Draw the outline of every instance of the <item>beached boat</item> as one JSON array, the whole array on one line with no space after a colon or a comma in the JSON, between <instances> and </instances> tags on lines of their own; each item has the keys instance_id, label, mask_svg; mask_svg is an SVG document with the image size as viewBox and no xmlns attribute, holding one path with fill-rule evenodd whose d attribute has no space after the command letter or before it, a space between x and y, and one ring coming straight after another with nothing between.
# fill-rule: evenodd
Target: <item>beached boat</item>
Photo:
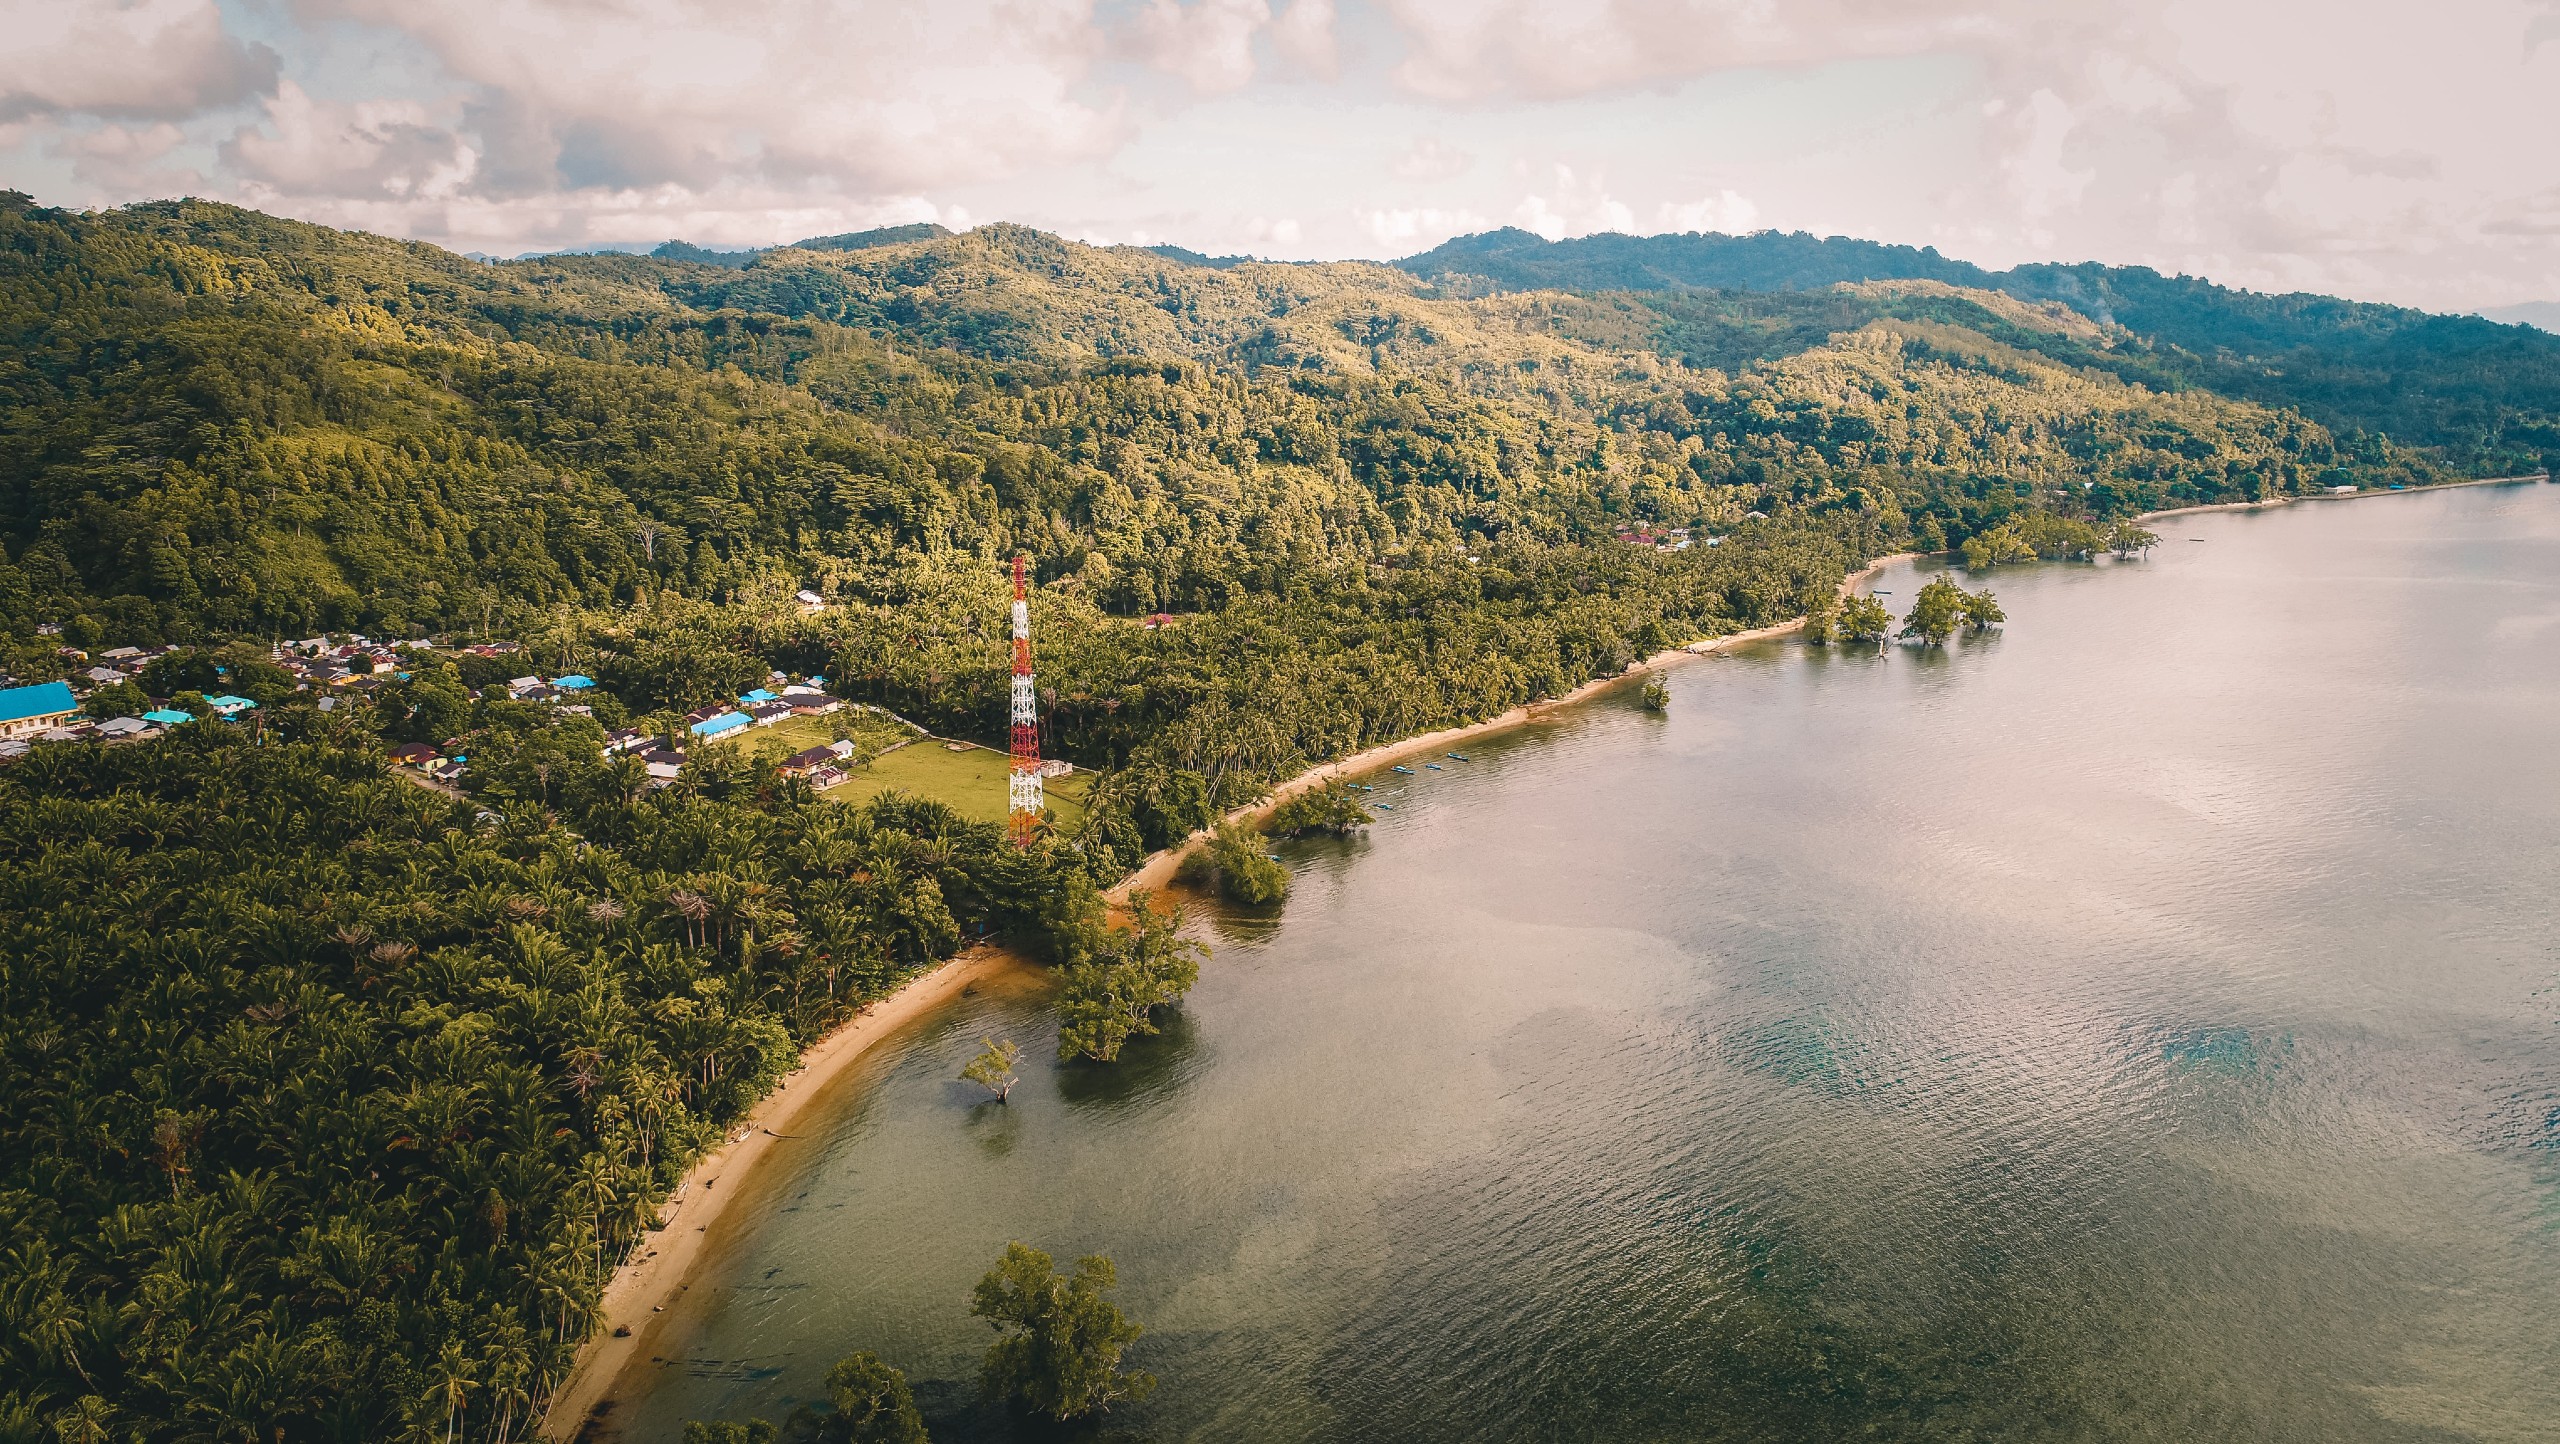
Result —
<instances>
[{"instance_id":1,"label":"beached boat","mask_svg":"<svg viewBox=\"0 0 2560 1444\"><path fill-rule=\"evenodd\" d=\"M1413 769L1400 765L1395 765L1390 769L1395 773L1408 776L1417 776Z\"/></svg>"},{"instance_id":2,"label":"beached boat","mask_svg":"<svg viewBox=\"0 0 2560 1444\"><path fill-rule=\"evenodd\" d=\"M1464 754L1460 754L1453 752L1443 754L1450 759L1465 762L1471 762L1472 758Z\"/></svg>"}]
</instances>

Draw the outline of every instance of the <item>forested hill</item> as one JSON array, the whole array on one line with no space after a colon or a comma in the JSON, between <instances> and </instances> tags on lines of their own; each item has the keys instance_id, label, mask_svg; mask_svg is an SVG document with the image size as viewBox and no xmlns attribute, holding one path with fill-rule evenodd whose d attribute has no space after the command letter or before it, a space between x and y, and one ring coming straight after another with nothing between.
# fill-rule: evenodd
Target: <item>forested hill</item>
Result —
<instances>
[{"instance_id":1,"label":"forested hill","mask_svg":"<svg viewBox=\"0 0 2560 1444\"><path fill-rule=\"evenodd\" d=\"M1954 544L2024 508L2125 509L2440 475L2425 458L2340 439L2304 417L2195 390L2165 395L2086 363L2119 349L2116 332L1988 291L1820 293L1839 315L1755 314L1756 300L1695 318L1749 342L1696 366L1654 355L1669 310L1548 294L1448 300L1398 269L1363 264L1199 266L1143 250L1086 247L1013 225L849 249L783 249L734 267L637 256L575 256L486 265L439 250L188 201L80 214L0 203L1 634L24 641L45 621L83 645L350 628L381 634L522 628L567 608L625 607L667 592L718 602L810 585L885 596L881 572L918 556L1031 553L1044 580L1076 575L1105 611L1198 610L1301 585L1321 568L1439 564L1469 550L1599 543L1630 527L1734 529L1753 515L1856 527L1863 545Z\"/></svg>"},{"instance_id":2,"label":"forested hill","mask_svg":"<svg viewBox=\"0 0 2560 1444\"><path fill-rule=\"evenodd\" d=\"M1141 939L1103 926L1097 889L1310 764L1563 693L1661 649L1829 607L1848 568L1901 548L2085 556L2111 519L2158 506L2447 479L2439 461L2274 405L2139 382L2146 342L2067 307L1920 276L1819 291L1460 295L1383 265L1214 264L995 225L962 235L860 236L746 256L558 256L502 264L202 203L71 214L0 196L0 663L29 682L75 674L109 714L161 693L191 708L217 680L255 709L136 742L44 740L0 771L0 1440L510 1441L541 1415L674 1180L827 1027L978 932L1010 933L1058 960L1077 1005L1134 1028L1169 986ZM1031 555L1042 753L1093 773L1082 813L1017 848L935 801L838 805L727 742L696 746L675 774L605 749L608 726L667 741L781 669L957 736L1005 736L1010 660L999 558ZM317 695L273 662L270 640L330 630L437 640ZM390 776L389 741L469 759L459 799ZM587 678L574 708L513 700L500 681L533 667ZM93 676L84 649L179 644L128 682Z\"/></svg>"},{"instance_id":3,"label":"forested hill","mask_svg":"<svg viewBox=\"0 0 2560 1444\"><path fill-rule=\"evenodd\" d=\"M1689 292L1815 293L1845 283L1918 279L2068 306L2102 325L2122 328L2128 343L2103 356L2067 353L2063 358L2156 386L2197 386L2301 411L2337 431L2386 434L2401 444L2439 448L2452 463L2484 474L2550 465L2560 457L2560 337L2530 327L2306 294L2266 295L2133 266L2030 264L1997 273L1920 248L1798 233L1602 235L1552 242L1516 228L1461 237L1394 264L1413 275L1463 289ZM1663 304L1657 342L1677 354L1697 346L1695 318L1718 308L1695 297ZM1813 317L1826 308L1815 296L1797 296L1794 310Z\"/></svg>"}]
</instances>

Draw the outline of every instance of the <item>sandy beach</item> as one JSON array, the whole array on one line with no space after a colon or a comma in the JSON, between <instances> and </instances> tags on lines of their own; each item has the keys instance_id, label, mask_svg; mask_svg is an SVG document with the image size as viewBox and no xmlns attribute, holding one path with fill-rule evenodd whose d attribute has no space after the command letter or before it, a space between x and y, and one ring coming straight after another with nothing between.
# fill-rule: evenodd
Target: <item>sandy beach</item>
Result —
<instances>
[{"instance_id":1,"label":"sandy beach","mask_svg":"<svg viewBox=\"0 0 2560 1444\"><path fill-rule=\"evenodd\" d=\"M603 1293L600 1330L589 1339L544 1420L544 1434L555 1439L572 1439L628 1368L650 1358L668 1305L684 1290L733 1199L746 1196L745 1184L782 1137L794 1134L811 1104L874 1044L925 1018L975 984L1033 964L1004 949L983 946L969 950L907 983L806 1049L798 1067L689 1170L660 1211L660 1226L645 1236L635 1259L614 1272Z\"/></svg>"},{"instance_id":2,"label":"sandy beach","mask_svg":"<svg viewBox=\"0 0 2560 1444\"><path fill-rule=\"evenodd\" d=\"M2209 504L2147 512L2134 519L2139 522L2177 516L2209 512L2260 510L2305 502L2348 501L2371 497L2415 494L2463 487L2548 481L2547 473L2488 478L2479 478L2397 490L2386 488L2365 489L2346 493L2318 493L2302 496L2275 497L2260 501Z\"/></svg>"}]
</instances>

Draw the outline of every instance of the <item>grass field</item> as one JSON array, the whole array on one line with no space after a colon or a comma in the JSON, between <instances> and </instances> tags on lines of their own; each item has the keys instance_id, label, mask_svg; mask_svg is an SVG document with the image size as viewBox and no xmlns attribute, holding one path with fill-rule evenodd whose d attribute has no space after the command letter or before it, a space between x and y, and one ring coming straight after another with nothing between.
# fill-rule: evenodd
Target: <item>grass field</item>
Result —
<instances>
[{"instance_id":1,"label":"grass field","mask_svg":"<svg viewBox=\"0 0 2560 1444\"><path fill-rule=\"evenodd\" d=\"M1003 823L1007 810L1008 755L973 745L955 753L945 739L924 737L882 754L825 794L832 800L858 804L890 789L944 803L971 820ZM753 729L733 741L744 755L780 758L851 735L875 749L912 733L879 714L846 712L827 717L796 717L768 728ZM1083 821L1083 797L1092 777L1080 773L1045 781L1045 794L1057 825L1069 828Z\"/></svg>"},{"instance_id":2,"label":"grass field","mask_svg":"<svg viewBox=\"0 0 2560 1444\"><path fill-rule=\"evenodd\" d=\"M942 739L928 738L887 753L826 794L830 799L859 803L890 789L942 802L970 819L1000 823L1006 819L1009 755L975 745L954 753ZM1082 822L1084 793L1091 781L1091 774L1080 773L1046 780L1044 793L1057 826L1068 829Z\"/></svg>"}]
</instances>

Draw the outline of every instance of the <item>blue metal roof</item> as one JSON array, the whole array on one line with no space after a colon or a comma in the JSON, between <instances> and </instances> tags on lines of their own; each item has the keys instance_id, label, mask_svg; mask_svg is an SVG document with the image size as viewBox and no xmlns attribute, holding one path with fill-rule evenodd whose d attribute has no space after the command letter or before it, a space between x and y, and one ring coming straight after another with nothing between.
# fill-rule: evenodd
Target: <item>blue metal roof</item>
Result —
<instances>
[{"instance_id":1,"label":"blue metal roof","mask_svg":"<svg viewBox=\"0 0 2560 1444\"><path fill-rule=\"evenodd\" d=\"M760 703L778 700L777 694L771 692L763 688L758 688L740 696L741 702Z\"/></svg>"},{"instance_id":2,"label":"blue metal roof","mask_svg":"<svg viewBox=\"0 0 2560 1444\"><path fill-rule=\"evenodd\" d=\"M572 674L554 679L552 685L558 689L579 690L593 688L596 684L592 678L581 674Z\"/></svg>"},{"instance_id":3,"label":"blue metal roof","mask_svg":"<svg viewBox=\"0 0 2560 1444\"><path fill-rule=\"evenodd\" d=\"M142 713L142 719L164 726L174 726L195 720L192 714L170 709L160 709Z\"/></svg>"},{"instance_id":4,"label":"blue metal roof","mask_svg":"<svg viewBox=\"0 0 2560 1444\"><path fill-rule=\"evenodd\" d=\"M66 682L56 681L39 685L0 689L0 723L15 722L77 711L79 704Z\"/></svg>"},{"instance_id":5,"label":"blue metal roof","mask_svg":"<svg viewBox=\"0 0 2560 1444\"><path fill-rule=\"evenodd\" d=\"M720 714L702 722L693 724L690 730L697 735L709 736L737 729L749 725L752 720L742 713L733 711Z\"/></svg>"}]
</instances>

